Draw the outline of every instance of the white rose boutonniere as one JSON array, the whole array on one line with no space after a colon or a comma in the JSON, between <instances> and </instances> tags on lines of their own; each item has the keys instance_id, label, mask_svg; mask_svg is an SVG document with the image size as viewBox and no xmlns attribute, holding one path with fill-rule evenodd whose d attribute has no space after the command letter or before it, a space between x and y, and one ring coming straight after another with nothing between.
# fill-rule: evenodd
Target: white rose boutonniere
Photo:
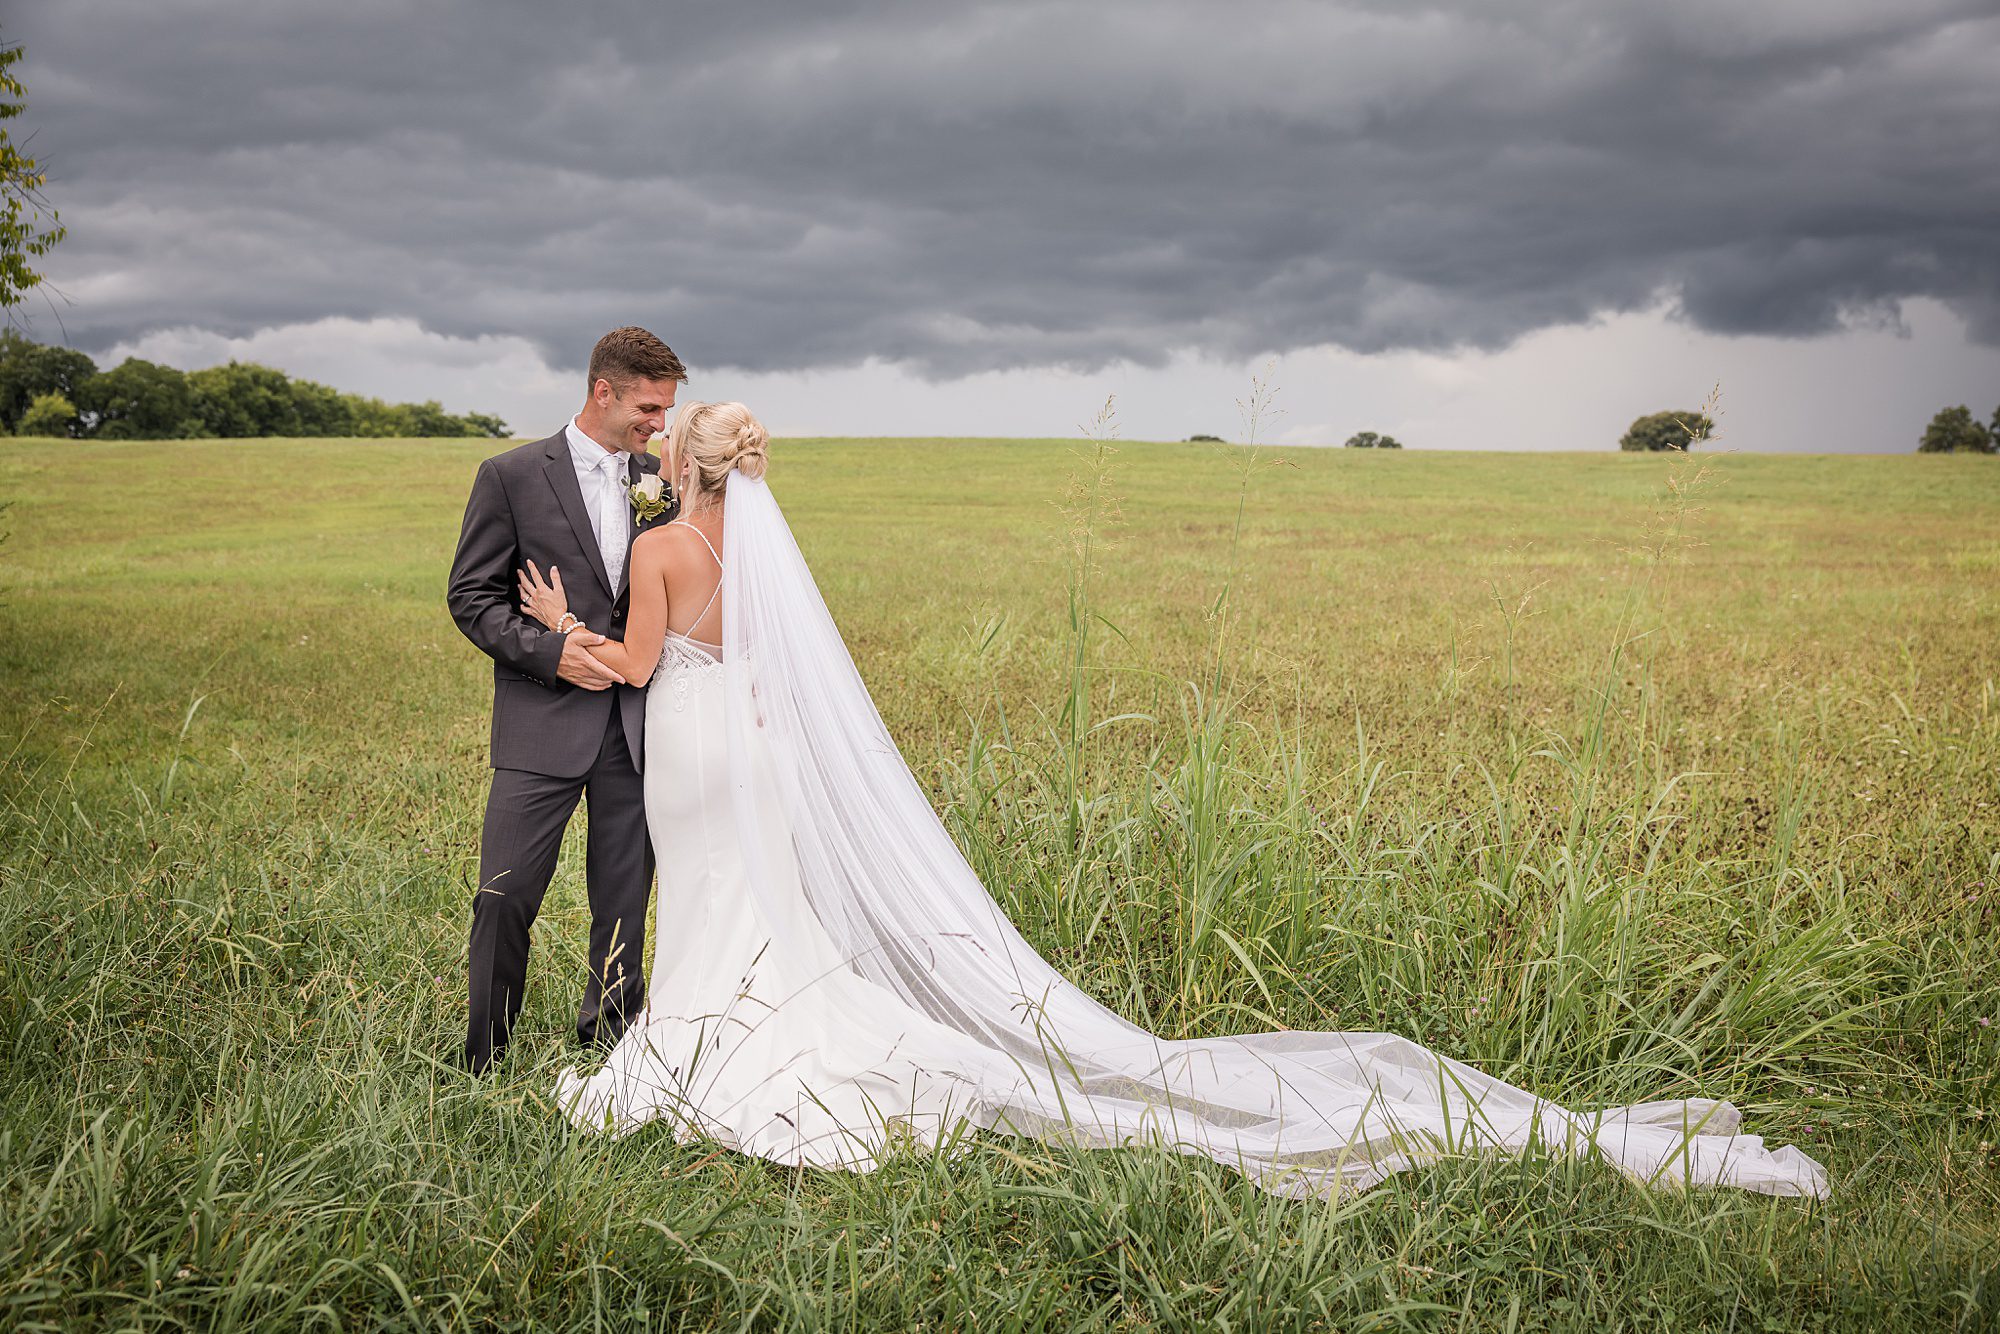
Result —
<instances>
[{"instance_id":1,"label":"white rose boutonniere","mask_svg":"<svg viewBox=\"0 0 2000 1334\"><path fill-rule=\"evenodd\" d=\"M635 484L628 489L629 498L640 522L650 521L665 513L674 500L672 489L661 475L656 473L645 475Z\"/></svg>"}]
</instances>

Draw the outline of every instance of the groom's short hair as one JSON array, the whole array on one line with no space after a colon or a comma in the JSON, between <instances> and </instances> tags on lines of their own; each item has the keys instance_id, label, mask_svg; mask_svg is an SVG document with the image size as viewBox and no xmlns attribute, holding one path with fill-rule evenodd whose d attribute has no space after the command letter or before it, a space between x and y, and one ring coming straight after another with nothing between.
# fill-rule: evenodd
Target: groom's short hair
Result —
<instances>
[{"instance_id":1,"label":"groom's short hair","mask_svg":"<svg viewBox=\"0 0 2000 1334\"><path fill-rule=\"evenodd\" d=\"M602 337L595 346L589 363L586 396L592 393L598 379L606 379L617 392L636 379L663 380L685 383L689 379L684 365L668 346L652 333L640 327L628 326L615 329Z\"/></svg>"}]
</instances>

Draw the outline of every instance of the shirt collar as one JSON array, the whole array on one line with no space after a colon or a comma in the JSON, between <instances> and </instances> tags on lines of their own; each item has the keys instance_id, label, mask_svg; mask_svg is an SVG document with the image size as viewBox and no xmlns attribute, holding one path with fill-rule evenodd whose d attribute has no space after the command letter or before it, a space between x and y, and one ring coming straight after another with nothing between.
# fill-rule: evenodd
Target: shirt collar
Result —
<instances>
[{"instance_id":1,"label":"shirt collar","mask_svg":"<svg viewBox=\"0 0 2000 1334\"><path fill-rule=\"evenodd\" d=\"M575 464L586 471L594 471L605 466L608 461L617 461L619 471L623 471L621 451L608 450L586 434L573 417L564 430Z\"/></svg>"}]
</instances>

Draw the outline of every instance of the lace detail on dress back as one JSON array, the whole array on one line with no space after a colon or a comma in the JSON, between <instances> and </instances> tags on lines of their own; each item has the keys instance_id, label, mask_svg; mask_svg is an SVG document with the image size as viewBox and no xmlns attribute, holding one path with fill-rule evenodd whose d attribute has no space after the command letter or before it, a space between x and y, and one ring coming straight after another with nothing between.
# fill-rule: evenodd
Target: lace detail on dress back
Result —
<instances>
[{"instance_id":1,"label":"lace detail on dress back","mask_svg":"<svg viewBox=\"0 0 2000 1334\"><path fill-rule=\"evenodd\" d=\"M678 713L687 708L690 690L708 678L722 679L721 646L709 644L672 631L666 631L661 660L655 676L667 686L672 708ZM649 691L649 701L656 695Z\"/></svg>"},{"instance_id":2,"label":"lace detail on dress back","mask_svg":"<svg viewBox=\"0 0 2000 1334\"><path fill-rule=\"evenodd\" d=\"M695 669L720 665L722 646L696 639L671 631L666 631L661 660L662 669L675 666Z\"/></svg>"}]
</instances>

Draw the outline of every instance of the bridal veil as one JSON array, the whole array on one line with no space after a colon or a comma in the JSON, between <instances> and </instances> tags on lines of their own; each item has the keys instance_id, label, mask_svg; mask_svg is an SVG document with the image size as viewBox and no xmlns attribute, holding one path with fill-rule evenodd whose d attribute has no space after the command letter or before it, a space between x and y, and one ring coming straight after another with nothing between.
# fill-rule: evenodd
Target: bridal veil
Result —
<instances>
[{"instance_id":1,"label":"bridal veil","mask_svg":"<svg viewBox=\"0 0 2000 1334\"><path fill-rule=\"evenodd\" d=\"M1590 1113L1569 1111L1393 1034L1287 1031L1187 1040L1157 1038L1094 1001L1041 958L1012 925L952 841L886 730L767 483L732 472L727 481L722 589L729 779L739 830L788 826L795 868L772 866L784 842L744 837L751 892L780 950L823 954L806 939L831 940L843 964L926 1018L902 1054L974 1090L973 1123L1093 1147L1148 1143L1226 1163L1269 1190L1296 1196L1336 1196L1438 1156L1537 1148L1595 1156L1648 1183L1718 1183L1781 1195L1825 1195L1824 1170L1792 1146L1769 1151L1757 1137L1738 1133L1738 1113L1729 1103L1678 1099Z\"/></svg>"}]
</instances>

